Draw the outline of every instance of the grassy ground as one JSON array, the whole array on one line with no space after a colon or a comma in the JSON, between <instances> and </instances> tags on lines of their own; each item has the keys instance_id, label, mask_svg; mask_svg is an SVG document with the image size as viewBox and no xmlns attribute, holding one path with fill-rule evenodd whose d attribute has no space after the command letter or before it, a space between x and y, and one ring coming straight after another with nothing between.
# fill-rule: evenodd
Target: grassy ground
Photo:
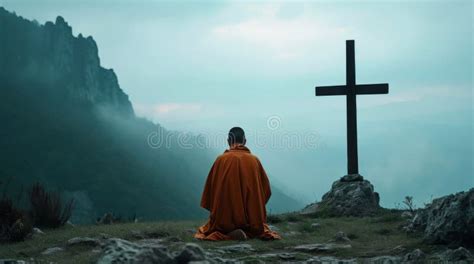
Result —
<instances>
[{"instance_id":1,"label":"grassy ground","mask_svg":"<svg viewBox=\"0 0 474 264\"><path fill-rule=\"evenodd\" d=\"M244 253L234 253L224 257L244 257L249 260L261 254L285 252L291 252L290 247L303 244L320 243L325 243L332 239L339 230L345 232L351 240L352 248L339 250L331 253L331 256L363 258L384 255L395 255L394 248L398 246L404 247L408 251L418 247L427 253L434 251L436 247L422 244L419 234L407 235L399 229L404 220L399 217L400 213L388 212L377 217L355 218L315 218L293 214L289 214L269 217L269 222L277 228L283 239L278 241L267 241L251 240L244 242L252 245L255 250L252 254ZM174 222L156 222L130 223L109 225L65 227L53 230L43 230L45 235L35 235L23 242L0 245L0 258L31 259L66 263L91 263L100 256L100 252L91 248L75 246L67 248L65 244L68 239L75 237L99 237L104 236L123 238L132 241L137 240L136 234L140 233L150 238L163 238L171 244L177 245L183 242L196 242L204 248L210 250L217 247L239 243L234 241L216 242L197 241L192 237L193 231L203 222L189 221L178 221ZM65 251L48 256L41 255L41 252L48 248L57 246L66 248ZM307 253L296 253L296 259L306 259L310 257ZM320 223L320 228L311 227L311 223Z\"/></svg>"}]
</instances>

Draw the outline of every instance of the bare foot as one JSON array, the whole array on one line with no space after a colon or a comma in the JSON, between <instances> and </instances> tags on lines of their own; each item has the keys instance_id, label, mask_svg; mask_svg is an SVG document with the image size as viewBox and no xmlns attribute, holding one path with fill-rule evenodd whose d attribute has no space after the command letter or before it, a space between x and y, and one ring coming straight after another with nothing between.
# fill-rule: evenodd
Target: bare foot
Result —
<instances>
[{"instance_id":1,"label":"bare foot","mask_svg":"<svg viewBox=\"0 0 474 264\"><path fill-rule=\"evenodd\" d=\"M244 231L241 229L237 229L227 234L229 236L234 240L247 240L248 238Z\"/></svg>"}]
</instances>

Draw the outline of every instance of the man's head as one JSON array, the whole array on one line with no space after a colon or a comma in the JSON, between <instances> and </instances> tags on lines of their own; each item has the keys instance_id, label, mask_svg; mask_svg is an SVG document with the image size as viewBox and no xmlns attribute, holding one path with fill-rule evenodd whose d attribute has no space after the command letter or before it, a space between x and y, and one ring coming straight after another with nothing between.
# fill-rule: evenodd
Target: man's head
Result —
<instances>
[{"instance_id":1,"label":"man's head","mask_svg":"<svg viewBox=\"0 0 474 264\"><path fill-rule=\"evenodd\" d=\"M229 146L231 146L235 144L240 144L245 145L246 143L245 133L243 129L239 127L234 127L230 129L228 136L228 142Z\"/></svg>"}]
</instances>

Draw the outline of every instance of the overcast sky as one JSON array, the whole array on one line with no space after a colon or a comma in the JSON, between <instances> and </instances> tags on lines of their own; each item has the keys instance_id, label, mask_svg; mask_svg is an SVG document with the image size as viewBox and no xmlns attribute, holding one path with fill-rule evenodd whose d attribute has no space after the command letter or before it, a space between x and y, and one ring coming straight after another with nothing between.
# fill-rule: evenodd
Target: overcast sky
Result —
<instances>
[{"instance_id":1,"label":"overcast sky","mask_svg":"<svg viewBox=\"0 0 474 264\"><path fill-rule=\"evenodd\" d=\"M213 139L233 126L242 126L250 136L249 145L260 158L275 182L306 202L320 198L334 180L346 173L345 97L314 97L314 86L345 84L345 39L355 39L357 83L390 83L389 95L358 96L359 151L361 173L372 182L380 193L383 206L393 206L406 195L413 195L420 205L433 197L474 187L473 162L473 61L473 1L392 1L232 2L183 1L177 3L158 1L82 1L0 0L2 6L24 17L43 23L60 15L73 27L74 34L91 35L97 42L102 65L116 71L122 89L129 95L137 114L159 123L170 129L204 134ZM269 143L276 137L279 143L285 134L294 136L301 146Z\"/></svg>"}]
</instances>

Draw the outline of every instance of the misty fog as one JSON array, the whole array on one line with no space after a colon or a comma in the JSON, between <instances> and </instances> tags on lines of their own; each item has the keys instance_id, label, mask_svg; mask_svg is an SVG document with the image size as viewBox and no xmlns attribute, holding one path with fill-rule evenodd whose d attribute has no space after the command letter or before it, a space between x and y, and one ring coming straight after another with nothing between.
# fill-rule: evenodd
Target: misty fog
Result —
<instances>
[{"instance_id":1,"label":"misty fog","mask_svg":"<svg viewBox=\"0 0 474 264\"><path fill-rule=\"evenodd\" d=\"M129 96L136 114L174 133L174 159L185 159L181 156L191 147L193 157L206 153L206 161L198 160L183 172L200 171L198 183L202 183L213 158L226 149L225 135L231 126L242 126L247 132L249 149L259 157L273 185L305 204L319 200L335 180L346 174L345 97L314 97L315 85L336 85L345 83L345 39L355 39L357 83L390 83L389 95L358 95L359 166L361 175L371 181L380 196L382 207L397 207L406 195L413 196L417 206L445 194L466 190L474 185L473 148L472 11L472 4L428 3L367 3L362 10L351 3L245 3L237 4L155 3L147 1L132 2L122 1L113 5L108 1L78 2L3 0L0 5L28 19L35 19L39 22L54 21L57 15L62 15L73 29L74 35L92 36L97 41L102 66L114 69L121 87ZM134 130L121 123L121 134L135 134ZM138 133L137 141L146 138L152 132ZM137 162L147 162L138 151L135 157ZM436 23L442 13L444 24ZM203 140L196 144L196 137Z\"/></svg>"}]
</instances>

